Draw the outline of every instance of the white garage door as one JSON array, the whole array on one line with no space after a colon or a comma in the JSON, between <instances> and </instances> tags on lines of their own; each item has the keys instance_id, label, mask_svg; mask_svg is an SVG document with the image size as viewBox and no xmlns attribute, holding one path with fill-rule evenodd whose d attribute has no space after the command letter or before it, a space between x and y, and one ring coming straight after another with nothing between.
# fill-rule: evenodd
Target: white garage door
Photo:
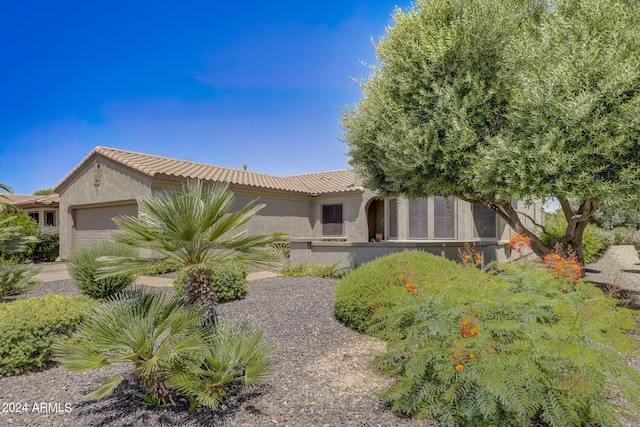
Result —
<instances>
[{"instance_id":1,"label":"white garage door","mask_svg":"<svg viewBox=\"0 0 640 427\"><path fill-rule=\"evenodd\" d=\"M125 205L84 208L78 208L74 210L75 226L75 247L84 246L96 241L104 240L106 232L117 228L116 224L111 220L114 216L124 215L137 216L137 204L127 204Z\"/></svg>"}]
</instances>

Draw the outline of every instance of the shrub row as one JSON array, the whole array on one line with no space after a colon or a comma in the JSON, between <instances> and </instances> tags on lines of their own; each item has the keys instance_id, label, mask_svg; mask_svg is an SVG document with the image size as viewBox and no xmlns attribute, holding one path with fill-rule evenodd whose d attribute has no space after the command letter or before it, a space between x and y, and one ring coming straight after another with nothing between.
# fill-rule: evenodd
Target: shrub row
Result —
<instances>
[{"instance_id":1,"label":"shrub row","mask_svg":"<svg viewBox=\"0 0 640 427\"><path fill-rule=\"evenodd\" d=\"M533 265L506 264L500 272L487 272L420 252L405 252L378 259L347 274L337 285L335 303L336 317L357 330L364 331L387 341L389 351L374 362L385 372L398 378L397 382L384 393L384 397L394 410L412 417L436 419L445 426L619 425L620 409L607 399L616 385L634 411L640 410L640 374L623 361L623 356L637 349L638 344L627 332L638 330L632 311L618 307L616 301L588 282L580 281L570 288L554 279L552 273Z\"/></svg>"},{"instance_id":2,"label":"shrub row","mask_svg":"<svg viewBox=\"0 0 640 427\"><path fill-rule=\"evenodd\" d=\"M227 264L222 264L210 269L210 283L213 287L218 302L220 303L242 299L246 296L247 290L247 270L246 266L236 263L229 263ZM185 292L185 277L188 269L182 269L178 274L174 280L174 291L177 297L184 298Z\"/></svg>"},{"instance_id":3,"label":"shrub row","mask_svg":"<svg viewBox=\"0 0 640 427\"><path fill-rule=\"evenodd\" d=\"M37 370L47 365L51 360L51 345L62 337L69 336L76 328L82 317L96 302L85 296L50 295L45 296L22 299L0 305L0 362L0 377L23 374Z\"/></svg>"},{"instance_id":4,"label":"shrub row","mask_svg":"<svg viewBox=\"0 0 640 427\"><path fill-rule=\"evenodd\" d=\"M312 263L301 263L284 267L280 270L280 274L286 277L300 277L307 276L325 278L337 278L343 275L344 270L339 263L335 263L327 265Z\"/></svg>"}]
</instances>

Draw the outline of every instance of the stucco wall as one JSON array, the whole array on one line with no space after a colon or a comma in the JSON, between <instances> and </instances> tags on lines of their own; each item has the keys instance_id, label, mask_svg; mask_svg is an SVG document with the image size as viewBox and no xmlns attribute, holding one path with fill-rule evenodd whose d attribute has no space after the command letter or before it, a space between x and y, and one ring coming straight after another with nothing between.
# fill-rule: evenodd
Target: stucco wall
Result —
<instances>
[{"instance_id":1,"label":"stucco wall","mask_svg":"<svg viewBox=\"0 0 640 427\"><path fill-rule=\"evenodd\" d=\"M367 241L367 220L362 193L354 194L321 196L313 198L311 208L312 237L320 238L323 237L332 238L343 237L350 242ZM344 231L343 236L323 236L322 211L322 205L342 204L343 213Z\"/></svg>"},{"instance_id":2,"label":"stucco wall","mask_svg":"<svg viewBox=\"0 0 640 427\"><path fill-rule=\"evenodd\" d=\"M133 200L139 197L146 197L151 195L151 178L129 168L98 155L97 158L90 161L61 188L57 189L60 196L59 222L60 226L60 256L65 260L73 246L74 234L72 212L73 208L83 206L87 207L126 200ZM99 162L100 168L100 178L97 182L93 174Z\"/></svg>"}]
</instances>

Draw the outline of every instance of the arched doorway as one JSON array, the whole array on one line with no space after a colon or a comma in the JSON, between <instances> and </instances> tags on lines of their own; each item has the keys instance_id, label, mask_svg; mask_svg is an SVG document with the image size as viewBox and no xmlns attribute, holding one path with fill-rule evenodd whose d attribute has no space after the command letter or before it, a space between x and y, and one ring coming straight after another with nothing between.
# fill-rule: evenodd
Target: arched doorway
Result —
<instances>
[{"instance_id":1,"label":"arched doorway","mask_svg":"<svg viewBox=\"0 0 640 427\"><path fill-rule=\"evenodd\" d=\"M384 237L384 200L378 199L371 199L368 203L367 213L368 227L368 241L377 240L382 240Z\"/></svg>"}]
</instances>

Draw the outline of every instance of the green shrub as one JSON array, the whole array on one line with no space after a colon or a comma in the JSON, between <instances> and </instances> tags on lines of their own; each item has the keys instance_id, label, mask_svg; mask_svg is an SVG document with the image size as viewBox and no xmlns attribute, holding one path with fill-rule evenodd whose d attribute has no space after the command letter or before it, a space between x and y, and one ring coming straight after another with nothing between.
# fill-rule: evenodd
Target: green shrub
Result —
<instances>
[{"instance_id":1,"label":"green shrub","mask_svg":"<svg viewBox=\"0 0 640 427\"><path fill-rule=\"evenodd\" d=\"M137 251L130 247L121 244L105 241L78 248L70 254L67 264L69 274L75 286L85 294L93 298L102 299L109 297L129 286L135 281L136 276L129 274L105 278L97 279L98 269L106 264L97 261L97 258L104 256L127 257L132 258L137 257Z\"/></svg>"},{"instance_id":2,"label":"green shrub","mask_svg":"<svg viewBox=\"0 0 640 427\"><path fill-rule=\"evenodd\" d=\"M275 238L280 238L284 241L278 241L271 244L271 246L275 254L279 259L284 261L290 259L290 243L289 239L290 237L287 233L281 232L276 232L271 235Z\"/></svg>"},{"instance_id":3,"label":"green shrub","mask_svg":"<svg viewBox=\"0 0 640 427\"><path fill-rule=\"evenodd\" d=\"M247 270L246 266L236 263L229 263L225 264L221 264L210 270L210 277L209 281L213 286L217 300L220 303L242 299L246 296L247 290ZM184 298L185 292L185 277L188 269L183 269L178 274L174 280L174 292L178 298Z\"/></svg>"},{"instance_id":4,"label":"green shrub","mask_svg":"<svg viewBox=\"0 0 640 427\"><path fill-rule=\"evenodd\" d=\"M41 270L30 264L22 264L11 261L0 259L0 303L7 297L20 295L36 288L40 282L34 276Z\"/></svg>"},{"instance_id":5,"label":"green shrub","mask_svg":"<svg viewBox=\"0 0 640 427\"><path fill-rule=\"evenodd\" d=\"M638 231L632 236L631 243L633 244L637 251L639 256L640 256L640 231Z\"/></svg>"},{"instance_id":6,"label":"green shrub","mask_svg":"<svg viewBox=\"0 0 640 427\"><path fill-rule=\"evenodd\" d=\"M0 258L9 259L19 262L29 261L32 257L36 243L35 239L39 234L40 226L36 221L27 214L23 212L11 212L0 209L0 218L3 227L18 227L18 231L5 241L0 242ZM24 244L21 238L32 238L33 241Z\"/></svg>"},{"instance_id":7,"label":"green shrub","mask_svg":"<svg viewBox=\"0 0 640 427\"><path fill-rule=\"evenodd\" d=\"M382 258L362 266L345 276L336 289L336 306L356 307L360 298L368 303L350 311L343 310L348 321L387 342L388 352L375 360L375 365L399 380L382 395L394 410L412 417L436 419L445 426L617 425L620 408L608 400L614 385L620 389L634 412L640 410L640 374L622 359L638 349L638 343L628 332L638 330L632 311L618 307L616 301L591 284L583 281L568 289L549 272L533 265L507 264L500 271L487 273L474 268L457 265L432 255L407 252Z\"/></svg>"},{"instance_id":8,"label":"green shrub","mask_svg":"<svg viewBox=\"0 0 640 427\"><path fill-rule=\"evenodd\" d=\"M603 256L613 243L613 237L605 231L599 228L594 224L589 224L585 229L583 236L583 251L585 264L589 264L597 262ZM546 213L545 216L545 228L552 234L558 236L564 235L567 224L563 215L555 213L551 214ZM551 235L543 234L540 239L548 246L552 240Z\"/></svg>"},{"instance_id":9,"label":"green shrub","mask_svg":"<svg viewBox=\"0 0 640 427\"><path fill-rule=\"evenodd\" d=\"M52 360L51 351L51 344L65 336L69 336L76 328L82 317L96 302L85 296L51 295L22 299L0 305L0 372L0 377L20 374L35 371L45 366Z\"/></svg>"},{"instance_id":10,"label":"green shrub","mask_svg":"<svg viewBox=\"0 0 640 427\"><path fill-rule=\"evenodd\" d=\"M613 245L632 245L633 243L632 239L637 230L635 228L625 227L618 227L611 230L611 234L613 235Z\"/></svg>"},{"instance_id":11,"label":"green shrub","mask_svg":"<svg viewBox=\"0 0 640 427\"><path fill-rule=\"evenodd\" d=\"M325 278L340 278L343 274L343 269L338 262L328 265L309 263L302 263L300 264L295 264L290 266L284 267L280 270L280 274L286 277L300 277L307 276Z\"/></svg>"},{"instance_id":12,"label":"green shrub","mask_svg":"<svg viewBox=\"0 0 640 427\"><path fill-rule=\"evenodd\" d=\"M460 270L455 262L420 251L405 251L399 253L388 255L362 265L343 276L336 286L335 303L334 310L336 318L352 328L360 332L365 332L370 325L374 311L382 305L394 304L394 295L402 295L406 293L405 284L401 279L401 274L416 282L428 279L440 282L446 282L450 277L462 274L469 280L475 280L479 273L478 269L472 268Z\"/></svg>"},{"instance_id":13,"label":"green shrub","mask_svg":"<svg viewBox=\"0 0 640 427\"><path fill-rule=\"evenodd\" d=\"M33 262L53 262L59 257L59 232L55 231L56 232L40 233L38 236L38 241L35 245L33 255Z\"/></svg>"}]
</instances>

